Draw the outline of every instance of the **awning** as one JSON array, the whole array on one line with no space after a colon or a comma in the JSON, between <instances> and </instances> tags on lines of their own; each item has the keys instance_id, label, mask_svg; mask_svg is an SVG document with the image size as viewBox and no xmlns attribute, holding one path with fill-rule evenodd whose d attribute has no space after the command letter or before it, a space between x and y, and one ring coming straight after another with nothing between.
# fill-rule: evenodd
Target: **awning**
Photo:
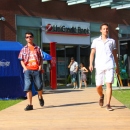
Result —
<instances>
[{"instance_id":1,"label":"awning","mask_svg":"<svg viewBox=\"0 0 130 130\"><path fill-rule=\"evenodd\" d=\"M43 56L43 60L51 60L52 58L52 56L47 53L43 51L42 50Z\"/></svg>"},{"instance_id":2,"label":"awning","mask_svg":"<svg viewBox=\"0 0 130 130\"><path fill-rule=\"evenodd\" d=\"M116 10L121 9L130 9L130 0L60 0L58 1L63 1L67 3L67 5L72 6L70 5L83 4L88 4L92 7L90 8L97 8L106 6L111 8L112 9L118 9ZM48 2L53 0L40 0L43 2Z\"/></svg>"}]
</instances>

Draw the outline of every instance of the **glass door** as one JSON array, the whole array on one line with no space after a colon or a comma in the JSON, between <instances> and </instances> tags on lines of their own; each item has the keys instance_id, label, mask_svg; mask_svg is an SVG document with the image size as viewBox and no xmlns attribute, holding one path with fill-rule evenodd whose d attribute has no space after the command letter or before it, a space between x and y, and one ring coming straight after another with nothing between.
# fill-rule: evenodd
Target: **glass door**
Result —
<instances>
[{"instance_id":1,"label":"glass door","mask_svg":"<svg viewBox=\"0 0 130 130\"><path fill-rule=\"evenodd\" d=\"M66 85L71 83L69 73L70 75L70 72L68 68L69 62L70 64L70 58L73 57L76 59L78 54L77 51L77 46L71 45L57 45L56 53L57 55L57 84L59 88L64 88L62 87L66 88Z\"/></svg>"},{"instance_id":2,"label":"glass door","mask_svg":"<svg viewBox=\"0 0 130 130\"><path fill-rule=\"evenodd\" d=\"M65 87L66 85L66 53L65 46L63 45L56 45L56 53L57 57L56 55L57 59L57 87Z\"/></svg>"}]
</instances>

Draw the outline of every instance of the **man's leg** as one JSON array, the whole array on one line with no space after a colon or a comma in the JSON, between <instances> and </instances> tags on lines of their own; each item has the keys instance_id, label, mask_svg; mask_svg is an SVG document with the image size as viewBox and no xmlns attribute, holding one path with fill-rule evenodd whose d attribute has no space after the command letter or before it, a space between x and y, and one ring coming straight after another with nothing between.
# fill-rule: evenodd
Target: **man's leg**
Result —
<instances>
[{"instance_id":1,"label":"man's leg","mask_svg":"<svg viewBox=\"0 0 130 130\"><path fill-rule=\"evenodd\" d=\"M103 106L104 102L104 97L102 85L104 84L104 71L100 70L96 70L96 88L99 95L100 96L99 103L100 106Z\"/></svg>"},{"instance_id":2,"label":"man's leg","mask_svg":"<svg viewBox=\"0 0 130 130\"><path fill-rule=\"evenodd\" d=\"M107 104L110 105L111 98L112 94L112 85L114 78L114 69L110 69L106 70L106 77L105 75L106 79L106 92L107 100Z\"/></svg>"},{"instance_id":3,"label":"man's leg","mask_svg":"<svg viewBox=\"0 0 130 130\"><path fill-rule=\"evenodd\" d=\"M32 86L31 82L32 76L31 75L31 71L30 70L26 70L24 73L24 91L25 91L27 96L28 102L29 103L24 110L26 111L31 110L33 110L32 99L32 95L31 86Z\"/></svg>"},{"instance_id":4,"label":"man's leg","mask_svg":"<svg viewBox=\"0 0 130 130\"><path fill-rule=\"evenodd\" d=\"M44 100L42 94L43 94L43 90L39 91L38 92L38 97L40 105L40 106L44 106Z\"/></svg>"},{"instance_id":5,"label":"man's leg","mask_svg":"<svg viewBox=\"0 0 130 130\"><path fill-rule=\"evenodd\" d=\"M74 87L77 89L78 88L77 83L77 73L74 73L73 77L74 79Z\"/></svg>"},{"instance_id":6,"label":"man's leg","mask_svg":"<svg viewBox=\"0 0 130 130\"><path fill-rule=\"evenodd\" d=\"M111 105L110 104L112 93L112 83L106 83L106 92L107 100L107 104Z\"/></svg>"},{"instance_id":7,"label":"man's leg","mask_svg":"<svg viewBox=\"0 0 130 130\"><path fill-rule=\"evenodd\" d=\"M27 98L30 106L31 104L32 106L32 92L31 91L27 91Z\"/></svg>"},{"instance_id":8,"label":"man's leg","mask_svg":"<svg viewBox=\"0 0 130 130\"><path fill-rule=\"evenodd\" d=\"M77 88L76 87L74 76L74 74L71 74L71 82L73 86L73 89Z\"/></svg>"},{"instance_id":9,"label":"man's leg","mask_svg":"<svg viewBox=\"0 0 130 130\"><path fill-rule=\"evenodd\" d=\"M97 91L100 97L103 96L103 89L101 84L100 86L96 86Z\"/></svg>"},{"instance_id":10,"label":"man's leg","mask_svg":"<svg viewBox=\"0 0 130 130\"><path fill-rule=\"evenodd\" d=\"M40 99L44 97L42 97L43 91L41 90L42 91L38 91L39 100Z\"/></svg>"},{"instance_id":11,"label":"man's leg","mask_svg":"<svg viewBox=\"0 0 130 130\"><path fill-rule=\"evenodd\" d=\"M74 89L76 87L76 83L74 81L73 83Z\"/></svg>"},{"instance_id":12,"label":"man's leg","mask_svg":"<svg viewBox=\"0 0 130 130\"><path fill-rule=\"evenodd\" d=\"M41 73L38 71L34 71L33 75L34 85L35 83L35 88L38 92L38 97L40 105L40 106L44 106L44 101L42 96L43 92L43 86L41 78Z\"/></svg>"},{"instance_id":13,"label":"man's leg","mask_svg":"<svg viewBox=\"0 0 130 130\"><path fill-rule=\"evenodd\" d=\"M107 102L106 109L109 111L113 111L113 110L110 105L112 93L112 83L106 83L106 90Z\"/></svg>"},{"instance_id":14,"label":"man's leg","mask_svg":"<svg viewBox=\"0 0 130 130\"><path fill-rule=\"evenodd\" d=\"M103 106L104 102L104 97L102 85L98 86L96 86L97 91L100 97L99 101L99 105L102 106Z\"/></svg>"},{"instance_id":15,"label":"man's leg","mask_svg":"<svg viewBox=\"0 0 130 130\"><path fill-rule=\"evenodd\" d=\"M27 98L29 103L24 110L26 111L33 110L32 99L32 91L28 91L26 92Z\"/></svg>"},{"instance_id":16,"label":"man's leg","mask_svg":"<svg viewBox=\"0 0 130 130\"><path fill-rule=\"evenodd\" d=\"M75 82L73 84L75 89L76 87L77 89L77 82Z\"/></svg>"},{"instance_id":17,"label":"man's leg","mask_svg":"<svg viewBox=\"0 0 130 130\"><path fill-rule=\"evenodd\" d=\"M106 70L106 77L105 75L106 79L106 91L107 101L107 105L106 106L107 110L112 111L113 110L110 105L112 93L112 85L114 78L114 69L108 69L110 70Z\"/></svg>"}]
</instances>

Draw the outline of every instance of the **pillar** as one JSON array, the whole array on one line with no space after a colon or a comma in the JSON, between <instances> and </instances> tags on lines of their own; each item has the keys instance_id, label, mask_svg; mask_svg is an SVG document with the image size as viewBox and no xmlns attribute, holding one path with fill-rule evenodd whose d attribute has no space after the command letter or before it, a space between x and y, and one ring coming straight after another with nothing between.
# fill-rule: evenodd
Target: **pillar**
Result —
<instances>
[{"instance_id":1,"label":"pillar","mask_svg":"<svg viewBox=\"0 0 130 130\"><path fill-rule=\"evenodd\" d=\"M51 85L51 89L57 89L57 77L56 64L56 42L51 42L50 45L50 55L52 56L51 63L51 79L50 77Z\"/></svg>"}]
</instances>

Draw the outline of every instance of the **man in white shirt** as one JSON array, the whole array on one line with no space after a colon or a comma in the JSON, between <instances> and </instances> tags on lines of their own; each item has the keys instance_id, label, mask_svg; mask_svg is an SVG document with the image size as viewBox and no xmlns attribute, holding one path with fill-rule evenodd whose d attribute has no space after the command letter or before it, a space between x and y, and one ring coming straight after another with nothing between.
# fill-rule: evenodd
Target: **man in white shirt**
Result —
<instances>
[{"instance_id":1,"label":"man in white shirt","mask_svg":"<svg viewBox=\"0 0 130 130\"><path fill-rule=\"evenodd\" d=\"M106 106L107 110L111 111L113 110L110 105L111 98L112 94L112 84L114 79L114 75L115 61L116 63L116 71L118 74L118 67L116 51L116 47L115 40L113 39L108 38L109 29L108 28L108 24L104 23L100 26L101 37L94 39L92 44L91 47L90 60L90 64L89 68L92 73L93 69L93 65L94 56L95 54L95 64L96 72L95 76L96 82L96 87L97 91L100 96L99 103L100 106L103 106L104 102L104 96L103 92L102 85L104 85L104 76L105 78L106 83L106 87L107 105Z\"/></svg>"},{"instance_id":2,"label":"man in white shirt","mask_svg":"<svg viewBox=\"0 0 130 130\"><path fill-rule=\"evenodd\" d=\"M74 57L71 57L71 61L69 65L68 64L68 68L70 68L71 82L72 84L73 82L74 88L74 89L77 88L77 74L78 68L78 64L74 59Z\"/></svg>"}]
</instances>

